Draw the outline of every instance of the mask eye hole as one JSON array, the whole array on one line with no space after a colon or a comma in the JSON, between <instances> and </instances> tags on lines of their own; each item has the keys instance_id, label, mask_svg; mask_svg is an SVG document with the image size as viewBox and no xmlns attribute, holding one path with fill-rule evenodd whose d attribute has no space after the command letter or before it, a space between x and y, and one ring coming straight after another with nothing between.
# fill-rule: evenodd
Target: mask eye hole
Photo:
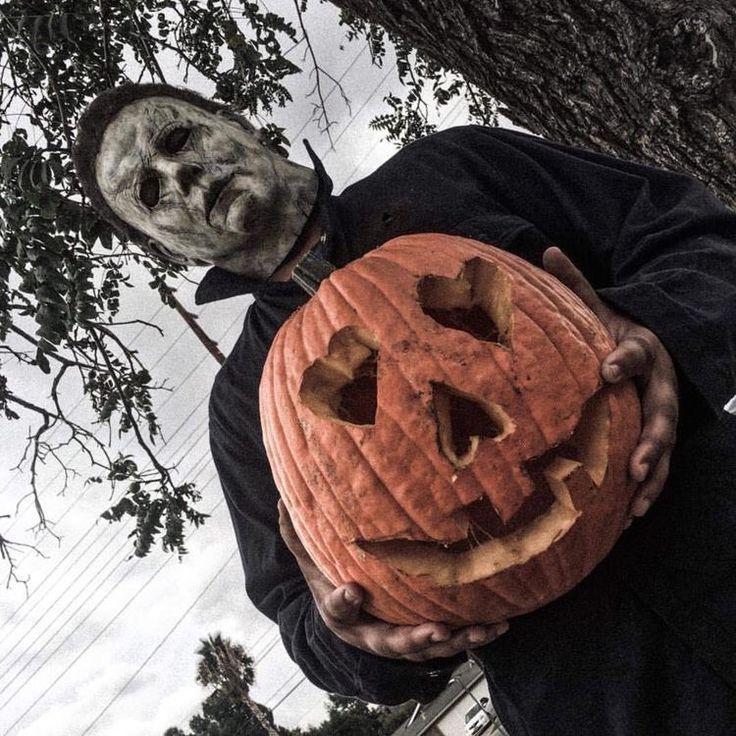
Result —
<instances>
[{"instance_id":1,"label":"mask eye hole","mask_svg":"<svg viewBox=\"0 0 736 736\"><path fill-rule=\"evenodd\" d=\"M147 207L152 208L157 205L160 197L160 189L158 177L154 174L148 174L140 183L138 192L140 201Z\"/></svg>"},{"instance_id":2,"label":"mask eye hole","mask_svg":"<svg viewBox=\"0 0 736 736\"><path fill-rule=\"evenodd\" d=\"M166 134L163 141L163 147L166 153L173 154L177 153L185 147L190 137L191 131L189 128L181 126L176 126L169 130Z\"/></svg>"}]
</instances>

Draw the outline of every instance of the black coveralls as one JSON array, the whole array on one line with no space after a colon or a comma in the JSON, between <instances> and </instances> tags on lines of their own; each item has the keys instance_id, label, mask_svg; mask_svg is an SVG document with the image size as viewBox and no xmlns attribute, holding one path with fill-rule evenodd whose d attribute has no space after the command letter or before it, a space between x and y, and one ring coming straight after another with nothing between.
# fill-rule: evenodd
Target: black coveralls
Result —
<instances>
[{"instance_id":1,"label":"black coveralls","mask_svg":"<svg viewBox=\"0 0 736 736\"><path fill-rule=\"evenodd\" d=\"M548 142L511 131L466 126L439 133L406 147L371 175L334 198L319 160L321 213L329 238L324 254L339 267L398 234L435 231L467 236L503 247L539 265L544 248L557 243L582 270L604 300L659 336L676 364L681 390L681 417L670 477L659 501L625 533L609 558L573 591L539 611L512 620L509 633L475 652L483 662L496 708L512 736L686 736L734 736L736 730L736 418L721 409L736 390L736 216L691 178ZM205 276L198 293L199 302L250 292L256 294L238 342L215 381L210 404L212 450L231 513L245 571L247 593L258 608L278 624L287 650L312 681L324 689L383 704L438 695L460 657L420 664L377 657L347 645L325 628L299 569L277 533L277 495L262 444L258 413L258 382L270 341L283 320L306 298L294 284L256 283L214 268Z\"/></svg>"}]
</instances>

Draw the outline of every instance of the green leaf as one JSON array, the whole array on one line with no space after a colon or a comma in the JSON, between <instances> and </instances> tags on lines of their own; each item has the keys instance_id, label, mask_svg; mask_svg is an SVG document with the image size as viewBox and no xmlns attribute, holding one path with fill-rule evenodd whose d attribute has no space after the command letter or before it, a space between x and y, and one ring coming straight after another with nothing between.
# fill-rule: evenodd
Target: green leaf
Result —
<instances>
[{"instance_id":1,"label":"green leaf","mask_svg":"<svg viewBox=\"0 0 736 736\"><path fill-rule=\"evenodd\" d=\"M35 362L43 373L50 374L51 370L50 364L47 358L43 352L38 348L35 358Z\"/></svg>"}]
</instances>

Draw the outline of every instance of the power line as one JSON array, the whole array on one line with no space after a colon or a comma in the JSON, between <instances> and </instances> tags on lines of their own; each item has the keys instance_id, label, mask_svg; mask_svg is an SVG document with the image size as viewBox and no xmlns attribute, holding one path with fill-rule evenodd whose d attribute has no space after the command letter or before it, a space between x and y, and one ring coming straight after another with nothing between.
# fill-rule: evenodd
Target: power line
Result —
<instances>
[{"instance_id":1,"label":"power line","mask_svg":"<svg viewBox=\"0 0 736 736\"><path fill-rule=\"evenodd\" d=\"M85 736L107 711L139 674L165 643L182 622L205 595L225 568L234 558L236 554L234 550L227 559L214 574L206 585L184 612L169 629L163 638L154 648L130 677L108 702L93 720L79 736Z\"/></svg>"},{"instance_id":2,"label":"power line","mask_svg":"<svg viewBox=\"0 0 736 736\"><path fill-rule=\"evenodd\" d=\"M306 681L306 675L302 675L301 679L270 709L274 711L299 687Z\"/></svg>"},{"instance_id":3,"label":"power line","mask_svg":"<svg viewBox=\"0 0 736 736\"><path fill-rule=\"evenodd\" d=\"M10 732L46 695L59 681L63 679L66 675L119 617L163 570L177 555L171 553L145 581L96 635L81 651L74 659L43 691L10 726L3 736L7 736ZM224 498L216 503L211 513L213 512L224 502ZM80 626L92 614L90 612L76 628ZM191 533L196 535L197 528ZM0 707L7 706L8 701ZM61 645L53 653L57 652Z\"/></svg>"},{"instance_id":4,"label":"power line","mask_svg":"<svg viewBox=\"0 0 736 736\"><path fill-rule=\"evenodd\" d=\"M120 556L128 545L127 538L114 552L105 563L102 569L90 580L85 583L83 591L89 588L92 583L104 569L108 565L117 557L118 561L111 570L107 571L107 577L97 584L69 616L53 631L51 635L42 646L29 660L24 663L22 668L2 690L6 693L9 686L22 674L26 674L29 666L55 638L63 629L84 607L102 587L106 583L110 583L110 575L119 569L126 561L130 559L130 555ZM11 701L35 676L90 617L108 597L115 588L132 574L134 569L140 564L141 560L136 558L133 566L126 568L123 573L114 584L110 585L106 593L86 613L81 620L69 633L64 636L56 647L22 683L0 707L5 708ZM21 658L30 651L32 647L45 632L44 631L16 658L0 679L4 678ZM56 616L60 615L68 610L69 606L78 600L78 592ZM105 545L105 549L112 543L113 539ZM221 500L215 507L221 505Z\"/></svg>"},{"instance_id":5,"label":"power line","mask_svg":"<svg viewBox=\"0 0 736 736\"><path fill-rule=\"evenodd\" d=\"M5 622L4 626L6 626L24 606L33 595L35 593L42 589L44 584L66 560L82 540L95 528L96 520L56 565L52 571L46 575L38 586L35 586L33 590L14 612L10 618ZM159 409L163 407L173 399L174 394L184 386L188 380L198 369L209 356L205 353L184 378L170 394L165 400ZM184 428L191 417L196 410L202 407L207 399L205 394L174 431L168 440L167 445ZM231 322L220 339L222 340L230 331L239 319L239 317L235 317ZM156 364L169 352L179 337L186 332L186 327L175 339L169 347L159 359ZM190 441L191 436L187 436L175 451L170 452L170 457L180 450L185 443ZM132 436L122 447L120 452L124 452L133 440ZM95 540L100 538L104 532L101 532ZM150 466L150 463L144 466L144 470ZM79 499L79 498L72 504L72 508ZM85 549L89 550L90 546Z\"/></svg>"}]
</instances>

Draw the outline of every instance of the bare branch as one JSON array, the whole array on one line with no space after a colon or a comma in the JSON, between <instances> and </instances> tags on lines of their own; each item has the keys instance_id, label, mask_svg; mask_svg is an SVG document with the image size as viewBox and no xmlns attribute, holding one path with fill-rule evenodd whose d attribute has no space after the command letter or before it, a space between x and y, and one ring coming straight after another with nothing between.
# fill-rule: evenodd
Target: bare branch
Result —
<instances>
[{"instance_id":1,"label":"bare branch","mask_svg":"<svg viewBox=\"0 0 736 736\"><path fill-rule=\"evenodd\" d=\"M159 473L164 482L171 482L169 471L160 463L143 436L138 425L134 409L120 384L119 379L105 347L96 330L92 329L90 331L107 366L111 378L117 390L132 428L136 436L139 446L144 450L153 466Z\"/></svg>"},{"instance_id":2,"label":"bare branch","mask_svg":"<svg viewBox=\"0 0 736 736\"><path fill-rule=\"evenodd\" d=\"M312 91L307 95L308 97L316 93L319 102L313 106L315 110L321 110L320 114L316 117L318 124L322 121L322 129L326 132L330 145L330 149L334 149L334 143L331 133L331 128L334 123L329 117L321 85L321 76L324 75L333 81L335 85L339 88L344 99L349 107L349 102L339 82L319 65L308 33L305 26L299 0L293 0L300 26L307 45L307 49L312 61L315 78L315 85Z\"/></svg>"},{"instance_id":3,"label":"bare branch","mask_svg":"<svg viewBox=\"0 0 736 736\"><path fill-rule=\"evenodd\" d=\"M41 557L47 558L36 546L30 544L18 542L6 538L0 533L0 558L6 561L8 565L8 576L6 582L6 589L10 586L11 580L23 584L26 590L26 595L28 595L28 579L20 578L17 573L17 566L13 553L16 548L26 548L31 550Z\"/></svg>"}]
</instances>

